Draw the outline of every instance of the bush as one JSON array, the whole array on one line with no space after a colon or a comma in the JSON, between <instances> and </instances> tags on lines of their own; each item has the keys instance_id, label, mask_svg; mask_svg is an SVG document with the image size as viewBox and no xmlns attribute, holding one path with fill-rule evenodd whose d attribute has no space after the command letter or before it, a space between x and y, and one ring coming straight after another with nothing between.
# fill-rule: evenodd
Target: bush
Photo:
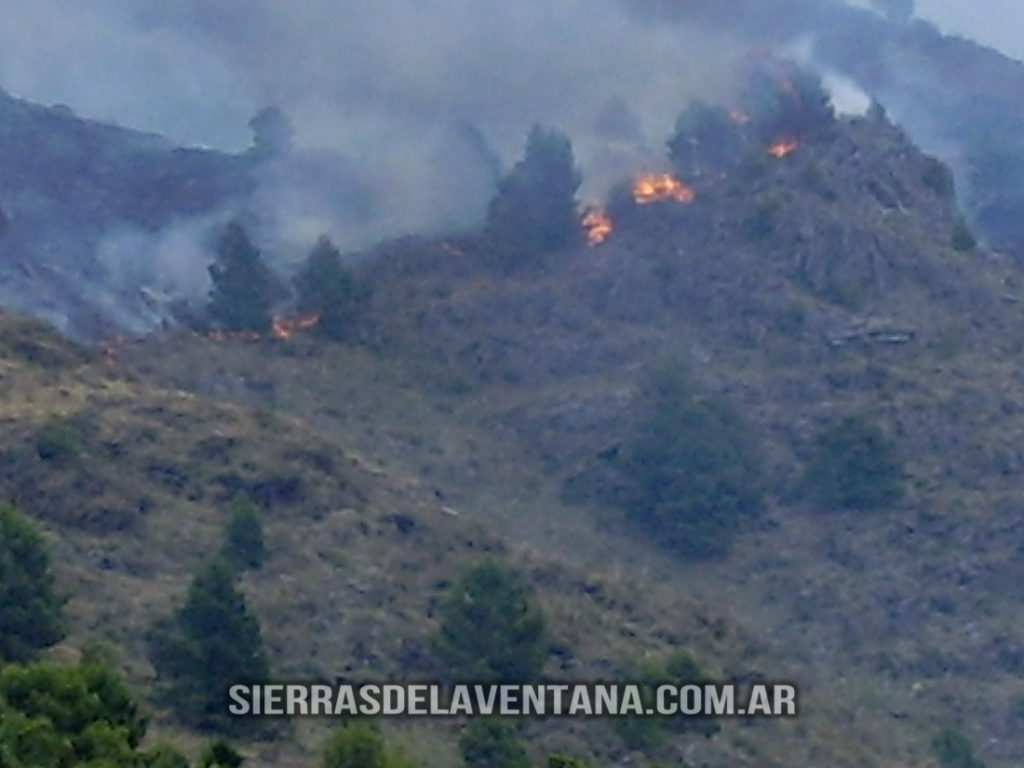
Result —
<instances>
[{"instance_id":1,"label":"bush","mask_svg":"<svg viewBox=\"0 0 1024 768\"><path fill-rule=\"evenodd\" d=\"M646 751L658 746L664 741L665 733L670 730L677 732L694 732L709 736L714 735L720 728L712 719L700 717L626 717L615 719L615 729L617 734L628 748ZM645 687L645 706L654 708L655 686L668 682L676 684L709 682L709 678L694 655L687 650L677 650L659 662L643 665L637 677Z\"/></svg>"},{"instance_id":2,"label":"bush","mask_svg":"<svg viewBox=\"0 0 1024 768\"><path fill-rule=\"evenodd\" d=\"M146 723L121 681L104 662L87 656L80 664L66 667L43 662L24 666L11 664L0 669L0 766L46 766L50 768L76 768L83 765L111 768L137 768L140 764L147 765L147 756L136 751L146 731Z\"/></svg>"},{"instance_id":3,"label":"bush","mask_svg":"<svg viewBox=\"0 0 1024 768\"><path fill-rule=\"evenodd\" d=\"M399 755L389 752L379 731L371 724L364 722L349 722L338 729L328 738L323 751L323 768L411 768L411 763Z\"/></svg>"},{"instance_id":4,"label":"bush","mask_svg":"<svg viewBox=\"0 0 1024 768\"><path fill-rule=\"evenodd\" d=\"M211 743L204 750L199 761L199 768L240 768L244 761L241 755L226 742L218 740Z\"/></svg>"},{"instance_id":5,"label":"bush","mask_svg":"<svg viewBox=\"0 0 1024 768\"><path fill-rule=\"evenodd\" d=\"M456 678L475 681L525 681L538 677L548 654L545 638L545 621L529 587L514 573L490 560L466 571L451 589L441 608L441 627L434 641L435 651Z\"/></svg>"},{"instance_id":6,"label":"bush","mask_svg":"<svg viewBox=\"0 0 1024 768\"><path fill-rule=\"evenodd\" d=\"M62 611L66 598L57 591L51 568L49 553L42 538L29 521L9 505L0 504L0 660L23 662L33 658L38 651L59 641L65 635Z\"/></svg>"},{"instance_id":7,"label":"bush","mask_svg":"<svg viewBox=\"0 0 1024 768\"><path fill-rule=\"evenodd\" d=\"M226 560L239 568L259 568L265 559L265 546L262 526L256 505L242 492L234 497L231 507L231 516L225 530L225 540L222 553Z\"/></svg>"},{"instance_id":8,"label":"bush","mask_svg":"<svg viewBox=\"0 0 1024 768\"><path fill-rule=\"evenodd\" d=\"M967 734L957 728L945 728L932 740L932 750L936 757L944 768L985 768L985 763L975 755L973 744Z\"/></svg>"},{"instance_id":9,"label":"bush","mask_svg":"<svg viewBox=\"0 0 1024 768\"><path fill-rule=\"evenodd\" d=\"M264 681L269 677L258 620L249 612L244 597L235 584L235 571L228 563L218 559L203 567L193 579L184 606L169 620L159 624L152 637L151 656L159 677L166 678L168 699L185 721L198 726L228 730L240 722L229 720L225 714L226 693L230 684L240 681Z\"/></svg>"},{"instance_id":10,"label":"bush","mask_svg":"<svg viewBox=\"0 0 1024 768\"><path fill-rule=\"evenodd\" d=\"M41 428L36 437L36 449L38 457L46 461L67 459L77 456L81 448L81 435L78 429L65 419L58 417L53 417Z\"/></svg>"},{"instance_id":11,"label":"bush","mask_svg":"<svg viewBox=\"0 0 1024 768\"><path fill-rule=\"evenodd\" d=\"M865 510L882 508L899 502L904 494L903 467L894 447L878 426L868 423L864 418L855 416L846 418L821 430L816 438L815 449L805 472L804 485L811 498L824 508L851 508Z\"/></svg>"},{"instance_id":12,"label":"bush","mask_svg":"<svg viewBox=\"0 0 1024 768\"><path fill-rule=\"evenodd\" d=\"M680 367L670 366L656 372L640 396L638 406L641 416L633 437L625 444L621 456L622 467L630 482L626 504L627 515L650 536L682 557L700 559L724 556L743 524L761 508L761 467L752 433L726 401L716 398L700 399L692 390Z\"/></svg>"},{"instance_id":13,"label":"bush","mask_svg":"<svg viewBox=\"0 0 1024 768\"><path fill-rule=\"evenodd\" d=\"M530 761L524 746L518 736L516 727L510 722L496 718L479 718L471 721L458 740L465 768L529 768Z\"/></svg>"}]
</instances>

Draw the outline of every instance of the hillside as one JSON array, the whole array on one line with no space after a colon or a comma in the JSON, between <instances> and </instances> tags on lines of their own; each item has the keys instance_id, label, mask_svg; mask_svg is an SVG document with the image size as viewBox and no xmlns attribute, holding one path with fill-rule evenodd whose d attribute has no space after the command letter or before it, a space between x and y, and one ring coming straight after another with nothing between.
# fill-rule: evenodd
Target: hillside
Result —
<instances>
[{"instance_id":1,"label":"hillside","mask_svg":"<svg viewBox=\"0 0 1024 768\"><path fill-rule=\"evenodd\" d=\"M701 185L693 202L609 206L617 229L603 244L549 255L544 264L508 275L496 270L484 242L404 240L378 249L359 275L373 295L360 327L360 346L328 345L304 337L287 344L226 342L208 355L207 342L176 336L125 345L120 363L140 376L211 397L276 408L390 471L413 477L460 512L573 567L635 581L634 604L678 593L726 612L742 625L816 695L810 710L824 715L835 704L844 719L807 761L791 753L785 764L924 765L930 739L943 726L964 727L989 765L1014 765L1024 752L1019 733L1020 605L1015 590L1020 537L1015 498L1024 420L1024 393L1017 364L1023 327L1018 265L965 240L948 175L879 114L848 121L780 158L755 150L733 176ZM703 392L726 396L756 428L770 469L767 514L721 562L682 563L634 531L608 501L616 470L606 460L632 429L634 396L649 367L667 359L683 359ZM866 414L890 435L906 460L908 497L895 509L871 513L817 509L799 494L799 480L820 425L849 414Z\"/></svg>"},{"instance_id":2,"label":"hillside","mask_svg":"<svg viewBox=\"0 0 1024 768\"><path fill-rule=\"evenodd\" d=\"M675 761L684 753L702 765L786 765L824 755L835 765L859 765L863 754L885 755L893 748L884 717L867 717L858 750L837 736L847 715L831 681L805 672L730 608L647 582L648 573L580 567L574 559L523 545L517 535L502 535L476 515L446 506L427 485L374 466L283 414L208 401L148 382L120 364L70 345L35 323L0 315L0 358L5 386L2 491L44 527L54 551L60 584L70 592L71 636L49 655L68 660L92 642L107 648L156 717L151 736L170 738L194 752L197 735L182 729L157 700L145 641L154 621L180 605L190 574L217 548L230 494L242 487L261 504L270 554L263 569L245 578L244 587L262 623L273 670L281 676L404 678L430 675L435 669L428 643L439 598L457 570L488 552L523 573L538 591L559 652L548 662L548 675L587 679L624 678L641 659L657 659L673 649L688 648L718 677L744 679L761 676L800 679L809 703L807 716L796 722L727 723L712 741L696 734L675 737L656 754ZM639 759L601 722L552 721L528 725L527 737L536 756L563 749L607 763ZM300 722L280 739L242 744L251 765L311 765L331 723ZM387 726L392 738L426 766L450 765L459 723L395 722ZM214 349L257 356L269 364L319 353L308 345L274 341L241 343L192 339L187 342L196 359L212 359ZM41 441L55 423L61 425L61 451L43 450ZM328 350L325 361L355 353L359 351Z\"/></svg>"}]
</instances>

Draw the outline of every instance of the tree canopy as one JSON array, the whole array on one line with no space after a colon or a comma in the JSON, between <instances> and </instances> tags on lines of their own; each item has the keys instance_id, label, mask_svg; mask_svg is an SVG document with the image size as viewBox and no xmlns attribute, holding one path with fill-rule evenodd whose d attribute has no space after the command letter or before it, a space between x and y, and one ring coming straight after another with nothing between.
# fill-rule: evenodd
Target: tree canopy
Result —
<instances>
[{"instance_id":1,"label":"tree canopy","mask_svg":"<svg viewBox=\"0 0 1024 768\"><path fill-rule=\"evenodd\" d=\"M223 330L265 332L270 326L275 279L255 246L242 226L236 222L231 222L225 227L218 241L215 262L208 268L213 283L209 296L209 314Z\"/></svg>"},{"instance_id":2,"label":"tree canopy","mask_svg":"<svg viewBox=\"0 0 1024 768\"><path fill-rule=\"evenodd\" d=\"M516 573L488 560L467 570L451 588L441 608L441 625L434 644L436 652L447 665L453 677L465 680L527 681L538 676L548 654L545 638L545 619L529 587Z\"/></svg>"},{"instance_id":3,"label":"tree canopy","mask_svg":"<svg viewBox=\"0 0 1024 768\"><path fill-rule=\"evenodd\" d=\"M29 520L9 505L0 504L0 661L25 661L34 657L38 651L59 641L64 635L62 612L65 599L57 590L51 567L50 556L44 541Z\"/></svg>"},{"instance_id":4,"label":"tree canopy","mask_svg":"<svg viewBox=\"0 0 1024 768\"><path fill-rule=\"evenodd\" d=\"M534 125L528 137L524 157L500 180L497 192L489 206L487 226L488 233L498 246L508 252L508 258L528 257L572 246L582 241L582 231L576 193L582 178L576 166L569 137L557 130Z\"/></svg>"},{"instance_id":5,"label":"tree canopy","mask_svg":"<svg viewBox=\"0 0 1024 768\"><path fill-rule=\"evenodd\" d=\"M229 729L232 724L224 714L226 693L230 685L241 680L255 681L268 680L269 673L258 620L248 609L244 596L237 587L235 569L223 560L215 559L200 569L190 585L185 603L172 619L159 625L153 637L151 656L159 676L167 680L168 698L184 720L202 727Z\"/></svg>"},{"instance_id":6,"label":"tree canopy","mask_svg":"<svg viewBox=\"0 0 1024 768\"><path fill-rule=\"evenodd\" d=\"M327 236L321 235L294 280L296 290L298 310L302 313L319 315L319 321L314 328L315 333L336 340L341 340L351 333L357 310L357 295L354 281L348 269L342 264L340 253Z\"/></svg>"},{"instance_id":7,"label":"tree canopy","mask_svg":"<svg viewBox=\"0 0 1024 768\"><path fill-rule=\"evenodd\" d=\"M744 523L761 505L761 470L755 438L730 405L720 398L701 398L694 392L682 370L672 365L654 372L637 404L641 417L623 452L623 467L631 483L627 505L628 516L650 535L677 554L691 558L708 558L724 555Z\"/></svg>"}]
</instances>

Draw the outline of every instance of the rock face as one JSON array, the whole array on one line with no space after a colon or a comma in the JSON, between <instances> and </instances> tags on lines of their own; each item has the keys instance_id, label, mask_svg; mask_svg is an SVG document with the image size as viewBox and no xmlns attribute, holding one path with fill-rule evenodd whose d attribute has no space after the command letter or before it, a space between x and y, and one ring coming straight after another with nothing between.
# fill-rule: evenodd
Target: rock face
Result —
<instances>
[{"instance_id":1,"label":"rock face","mask_svg":"<svg viewBox=\"0 0 1024 768\"><path fill-rule=\"evenodd\" d=\"M42 107L0 93L0 306L45 318L62 330L83 337L99 335L111 328L153 323L152 298L139 293L138 286L120 288L98 256L99 244L110 234L123 231L153 232L180 218L208 213L251 190L254 164L252 157L176 147L160 137L78 118L65 107ZM149 253L138 253L141 270Z\"/></svg>"}]
</instances>

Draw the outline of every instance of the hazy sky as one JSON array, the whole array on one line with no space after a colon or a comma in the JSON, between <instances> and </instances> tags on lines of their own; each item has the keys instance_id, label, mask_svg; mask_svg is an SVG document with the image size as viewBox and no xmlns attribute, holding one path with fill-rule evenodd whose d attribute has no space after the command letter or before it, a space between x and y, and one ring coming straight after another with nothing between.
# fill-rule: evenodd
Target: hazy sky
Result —
<instances>
[{"instance_id":1,"label":"hazy sky","mask_svg":"<svg viewBox=\"0 0 1024 768\"><path fill-rule=\"evenodd\" d=\"M917 0L916 6L918 15L932 21L945 32L959 34L997 48L1008 55L1024 61L1024 0Z\"/></svg>"},{"instance_id":2,"label":"hazy sky","mask_svg":"<svg viewBox=\"0 0 1024 768\"><path fill-rule=\"evenodd\" d=\"M464 222L481 211L465 208L462 199L488 197L477 137L507 165L517 158L530 125L538 121L560 127L570 135L585 173L585 197L599 195L624 173L664 161L664 144L676 116L692 97L728 101L734 67L751 46L722 34L637 19L621 0L174 0L0 0L0 85L17 95L43 103L65 103L81 114L163 134L180 143L241 151L250 142L247 120L268 103L281 106L294 122L299 146L343 153L356 171L371 177L387 209L376 215L398 230L416 228L426 221ZM1024 57L1024 0L918 0L918 12L950 31L967 33ZM307 201L299 200L286 214L297 221ZM609 133L608 126L635 126L631 135ZM308 228L323 226L320 216L312 217Z\"/></svg>"}]
</instances>

